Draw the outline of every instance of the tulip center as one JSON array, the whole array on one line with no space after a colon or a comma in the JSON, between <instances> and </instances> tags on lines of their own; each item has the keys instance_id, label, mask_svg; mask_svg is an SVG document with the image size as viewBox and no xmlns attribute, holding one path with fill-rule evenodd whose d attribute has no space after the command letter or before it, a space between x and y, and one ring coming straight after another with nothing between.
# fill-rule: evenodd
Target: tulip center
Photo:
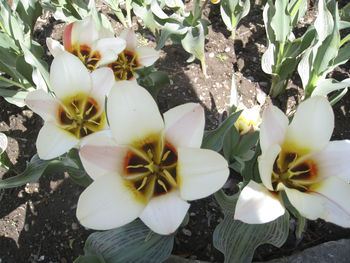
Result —
<instances>
[{"instance_id":1,"label":"tulip center","mask_svg":"<svg viewBox=\"0 0 350 263\"><path fill-rule=\"evenodd\" d=\"M151 143L147 143L137 149L131 150L128 153L124 165L124 177L130 186L140 194L144 200L148 200L153 197L161 195L171 191L177 187L176 169L177 165L177 154L175 148L170 143L166 142L164 143L155 142Z\"/></svg>"},{"instance_id":2,"label":"tulip center","mask_svg":"<svg viewBox=\"0 0 350 263\"><path fill-rule=\"evenodd\" d=\"M116 81L125 80L129 80L133 78L135 74L134 70L139 67L139 63L138 63L136 54L127 50L125 50L119 54L117 60L107 65L113 70Z\"/></svg>"},{"instance_id":3,"label":"tulip center","mask_svg":"<svg viewBox=\"0 0 350 263\"><path fill-rule=\"evenodd\" d=\"M75 96L62 101L64 107L60 106L58 116L59 121L63 128L64 129L75 136L76 138L80 139L94 132L102 130L106 122L105 112L99 113L99 107L96 101L92 98L86 98L86 96L82 94L79 94Z\"/></svg>"},{"instance_id":4,"label":"tulip center","mask_svg":"<svg viewBox=\"0 0 350 263\"><path fill-rule=\"evenodd\" d=\"M101 56L99 52L98 51L92 52L91 48L89 46L85 45L80 45L79 47L73 48L72 53L79 58L90 72L91 72L96 69L97 63L101 60Z\"/></svg>"},{"instance_id":5,"label":"tulip center","mask_svg":"<svg viewBox=\"0 0 350 263\"><path fill-rule=\"evenodd\" d=\"M275 191L279 191L279 182L289 188L296 189L302 192L306 192L317 177L317 168L315 164L311 160L299 161L300 157L297 153L289 152L286 153L282 151L275 160L273 168L272 177L272 185Z\"/></svg>"}]
</instances>

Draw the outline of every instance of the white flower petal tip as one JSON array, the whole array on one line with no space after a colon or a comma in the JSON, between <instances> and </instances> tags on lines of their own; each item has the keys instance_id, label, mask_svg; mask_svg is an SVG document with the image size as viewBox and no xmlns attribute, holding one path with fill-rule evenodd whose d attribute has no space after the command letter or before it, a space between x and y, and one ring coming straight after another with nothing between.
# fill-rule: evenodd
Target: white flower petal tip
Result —
<instances>
[{"instance_id":1,"label":"white flower petal tip","mask_svg":"<svg viewBox=\"0 0 350 263\"><path fill-rule=\"evenodd\" d=\"M234 219L239 220L245 223L252 224L261 224L270 222L276 219L281 216L285 213L285 209L280 201L278 196L267 190L264 186L253 181L250 181L248 185L244 187L241 193L237 202L235 212Z\"/></svg>"},{"instance_id":2,"label":"white flower petal tip","mask_svg":"<svg viewBox=\"0 0 350 263\"><path fill-rule=\"evenodd\" d=\"M166 139L176 147L190 147L199 148L202 142L203 135L204 131L205 120L204 111L203 107L199 104L193 103L188 103L176 107L171 109L164 113L165 131L165 135Z\"/></svg>"},{"instance_id":3,"label":"white flower petal tip","mask_svg":"<svg viewBox=\"0 0 350 263\"><path fill-rule=\"evenodd\" d=\"M333 176L312 186L308 192L301 192L294 189L286 189L286 193L291 204L305 217L313 220L319 218L323 219L326 221L334 223L343 227L350 227L350 208L349 204L350 196L350 185L342 179Z\"/></svg>"},{"instance_id":4,"label":"white flower petal tip","mask_svg":"<svg viewBox=\"0 0 350 263\"><path fill-rule=\"evenodd\" d=\"M156 233L163 235L170 235L175 232L182 222L190 206L190 204L180 198L178 191L173 191L162 196L156 197L150 200L146 207L140 216L140 218L150 229Z\"/></svg>"},{"instance_id":5,"label":"white flower petal tip","mask_svg":"<svg viewBox=\"0 0 350 263\"><path fill-rule=\"evenodd\" d=\"M267 149L273 144L277 144L281 145L283 143L288 125L288 119L281 110L274 106L270 104L263 113L262 120L260 127L260 144L263 153Z\"/></svg>"},{"instance_id":6,"label":"white flower petal tip","mask_svg":"<svg viewBox=\"0 0 350 263\"><path fill-rule=\"evenodd\" d=\"M91 77L88 71L82 62L75 56L65 51L55 57L51 65L50 76L50 80L53 89L58 99L64 99L69 96L73 96L79 93L89 94L91 89L92 85Z\"/></svg>"},{"instance_id":7,"label":"white flower petal tip","mask_svg":"<svg viewBox=\"0 0 350 263\"><path fill-rule=\"evenodd\" d=\"M178 148L178 165L177 169L178 179L181 197L185 200L193 200L206 197L221 189L227 180L229 175L229 170L227 162L221 155L214 151L206 149L186 148Z\"/></svg>"},{"instance_id":8,"label":"white flower petal tip","mask_svg":"<svg viewBox=\"0 0 350 263\"><path fill-rule=\"evenodd\" d=\"M45 122L44 126L41 129L38 135L37 139L36 144L38 155L40 159L47 160L52 159L61 155L69 150L75 146L78 146L79 140L69 133L57 127L54 123L50 122Z\"/></svg>"},{"instance_id":9,"label":"white flower petal tip","mask_svg":"<svg viewBox=\"0 0 350 263\"><path fill-rule=\"evenodd\" d=\"M51 38L47 38L46 41L47 46L51 54L55 57L62 53L64 50L64 48L58 41Z\"/></svg>"},{"instance_id":10,"label":"white flower petal tip","mask_svg":"<svg viewBox=\"0 0 350 263\"><path fill-rule=\"evenodd\" d=\"M134 82L124 81L118 81L109 93L107 103L107 114L109 118L110 127L115 140L121 145L127 145L143 141L147 137L160 134L164 127L164 122L161 116L157 105L153 98L148 91Z\"/></svg>"},{"instance_id":11,"label":"white flower petal tip","mask_svg":"<svg viewBox=\"0 0 350 263\"><path fill-rule=\"evenodd\" d=\"M138 59L139 63L143 66L150 66L154 64L158 59L159 57L159 52L149 47L139 47L137 50Z\"/></svg>"},{"instance_id":12,"label":"white flower petal tip","mask_svg":"<svg viewBox=\"0 0 350 263\"><path fill-rule=\"evenodd\" d=\"M137 201L130 190L123 183L119 174L112 173L101 177L86 188L80 196L78 201L76 215L81 224L86 227L97 230L106 230L122 226L132 221L138 217L144 208L144 203Z\"/></svg>"},{"instance_id":13,"label":"white flower petal tip","mask_svg":"<svg viewBox=\"0 0 350 263\"><path fill-rule=\"evenodd\" d=\"M331 106L327 99L319 96L315 96L299 104L299 105L292 121L287 130L286 141L291 142L297 145L301 148L309 149L309 151L314 152L322 150L327 146L331 137L334 127L334 114Z\"/></svg>"}]
</instances>

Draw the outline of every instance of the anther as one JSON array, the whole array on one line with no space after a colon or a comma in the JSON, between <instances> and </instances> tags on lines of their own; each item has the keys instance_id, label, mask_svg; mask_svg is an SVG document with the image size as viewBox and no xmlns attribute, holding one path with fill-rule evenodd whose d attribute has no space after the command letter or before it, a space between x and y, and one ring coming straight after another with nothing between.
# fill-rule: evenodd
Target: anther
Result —
<instances>
[{"instance_id":1,"label":"anther","mask_svg":"<svg viewBox=\"0 0 350 263\"><path fill-rule=\"evenodd\" d=\"M165 191L165 192L169 192L168 191L164 183L164 182L159 179L158 178L157 183L160 184Z\"/></svg>"}]
</instances>

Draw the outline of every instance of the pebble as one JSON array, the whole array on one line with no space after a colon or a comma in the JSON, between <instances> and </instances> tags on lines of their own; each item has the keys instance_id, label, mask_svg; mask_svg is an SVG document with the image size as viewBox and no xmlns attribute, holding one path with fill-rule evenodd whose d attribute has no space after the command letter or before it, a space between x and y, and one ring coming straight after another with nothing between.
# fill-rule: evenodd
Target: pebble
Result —
<instances>
[{"instance_id":1,"label":"pebble","mask_svg":"<svg viewBox=\"0 0 350 263\"><path fill-rule=\"evenodd\" d=\"M182 229L183 234L187 236L191 236L192 234L193 233L189 230L185 228Z\"/></svg>"},{"instance_id":2,"label":"pebble","mask_svg":"<svg viewBox=\"0 0 350 263\"><path fill-rule=\"evenodd\" d=\"M212 58L216 55L212 52L210 52L209 55L210 58Z\"/></svg>"},{"instance_id":3,"label":"pebble","mask_svg":"<svg viewBox=\"0 0 350 263\"><path fill-rule=\"evenodd\" d=\"M229 53L231 49L229 48L231 47L226 47L224 51L228 53L228 51Z\"/></svg>"}]
</instances>

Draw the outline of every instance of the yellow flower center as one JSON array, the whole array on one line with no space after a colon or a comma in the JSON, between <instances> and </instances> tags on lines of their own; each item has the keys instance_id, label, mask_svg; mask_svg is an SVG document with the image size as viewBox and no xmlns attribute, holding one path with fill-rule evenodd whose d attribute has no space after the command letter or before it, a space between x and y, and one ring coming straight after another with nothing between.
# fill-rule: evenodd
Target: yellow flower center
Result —
<instances>
[{"instance_id":1,"label":"yellow flower center","mask_svg":"<svg viewBox=\"0 0 350 263\"><path fill-rule=\"evenodd\" d=\"M153 197L161 195L171 191L176 188L178 184L176 176L177 158L177 154L175 148L168 142L161 143L158 139L150 142L149 141L138 147L136 147L128 152L124 164L124 177L128 186L136 193L140 196L142 200L146 202Z\"/></svg>"},{"instance_id":2,"label":"yellow flower center","mask_svg":"<svg viewBox=\"0 0 350 263\"><path fill-rule=\"evenodd\" d=\"M317 168L314 162L311 160L297 161L303 156L299 156L298 153L292 152L284 152L283 149L277 157L274 163L272 175L272 185L275 191L279 191L278 187L279 183L283 183L286 187L299 190L299 191L304 192L308 191L311 184L316 181L317 175Z\"/></svg>"},{"instance_id":3,"label":"yellow flower center","mask_svg":"<svg viewBox=\"0 0 350 263\"><path fill-rule=\"evenodd\" d=\"M76 96L70 97L62 101L64 107L60 106L58 114L59 121L63 128L64 129L72 134L77 138L80 139L94 132L102 130L106 123L106 118L104 110L99 114L99 107L97 103L93 98L89 98L83 94L77 94Z\"/></svg>"},{"instance_id":4,"label":"yellow flower center","mask_svg":"<svg viewBox=\"0 0 350 263\"><path fill-rule=\"evenodd\" d=\"M98 62L99 61L101 60L101 56L99 52L98 51L92 52L91 48L89 46L85 45L79 45L81 46L74 45L73 47L72 54L73 54L79 58L90 72L91 72L95 69Z\"/></svg>"},{"instance_id":5,"label":"yellow flower center","mask_svg":"<svg viewBox=\"0 0 350 263\"><path fill-rule=\"evenodd\" d=\"M136 54L127 50L125 50L119 54L117 60L107 65L113 70L116 81L125 80L129 80L133 78L135 74L134 70L139 67L139 64L137 60Z\"/></svg>"}]
</instances>

